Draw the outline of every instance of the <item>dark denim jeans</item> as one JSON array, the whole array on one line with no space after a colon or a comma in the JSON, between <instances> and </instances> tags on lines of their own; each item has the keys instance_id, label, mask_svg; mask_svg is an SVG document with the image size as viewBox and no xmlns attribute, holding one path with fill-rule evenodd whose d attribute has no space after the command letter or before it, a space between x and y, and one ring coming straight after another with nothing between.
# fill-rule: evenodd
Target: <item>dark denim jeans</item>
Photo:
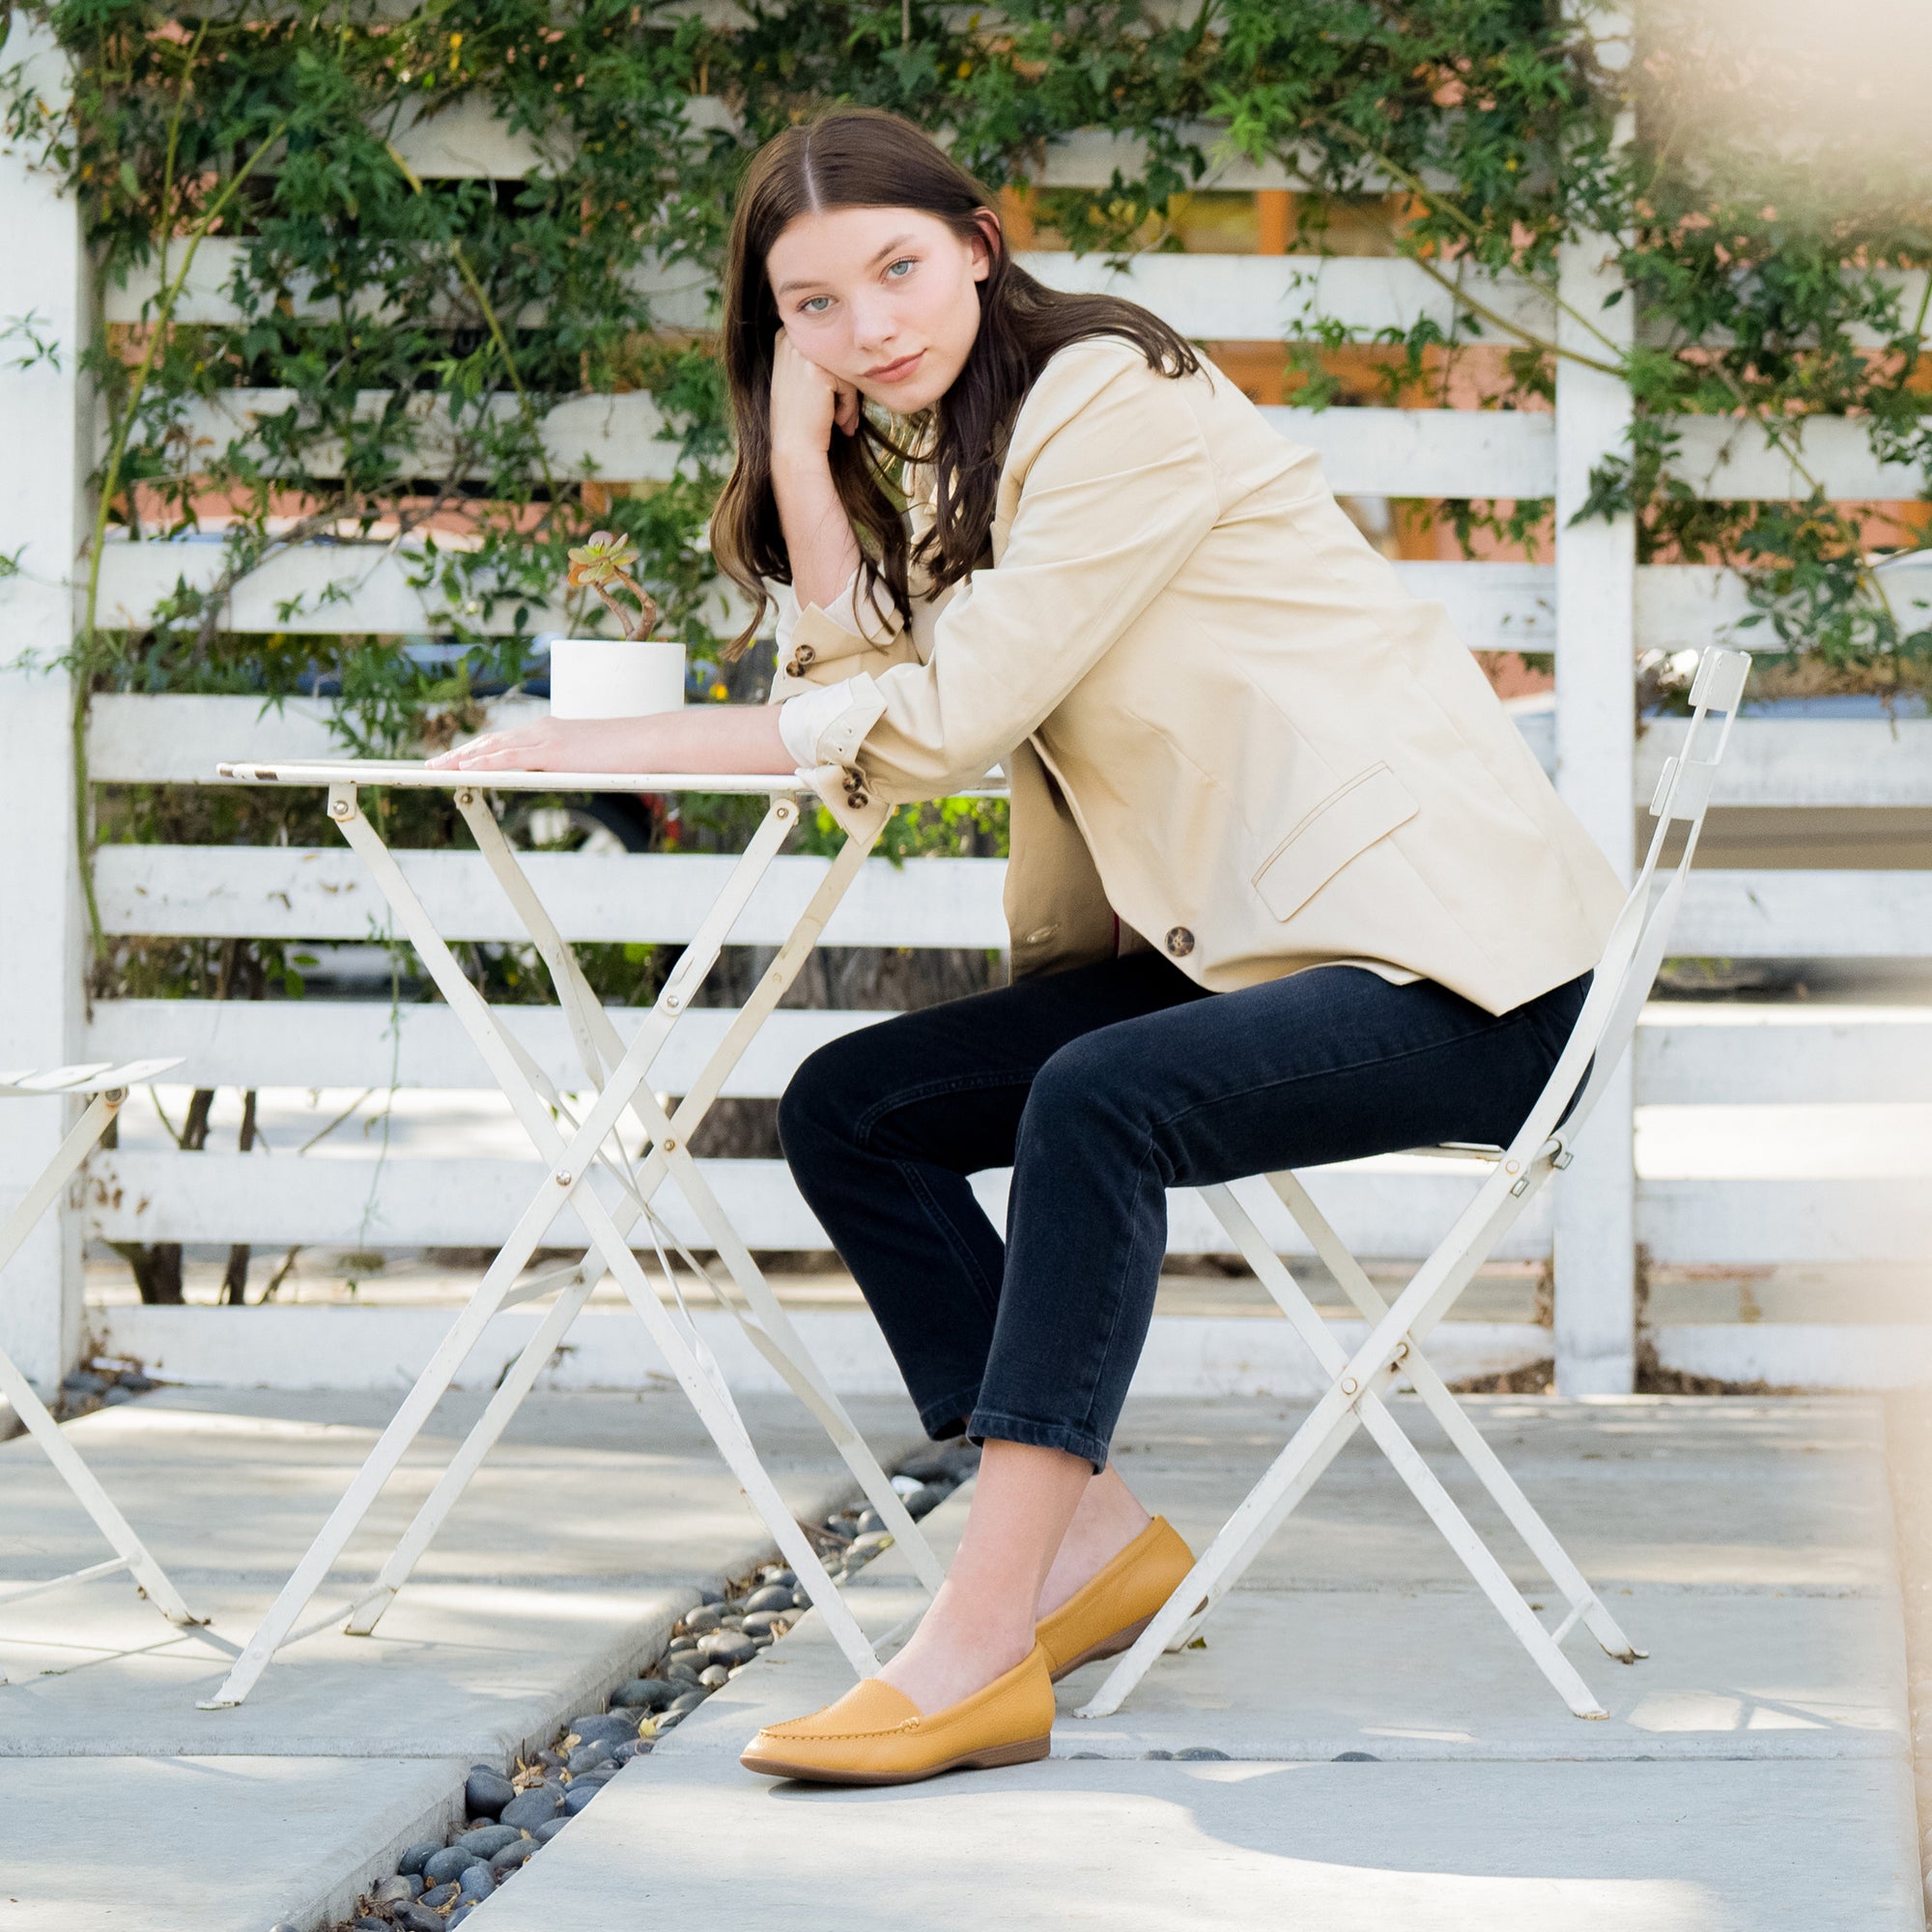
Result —
<instances>
[{"instance_id":1,"label":"dark denim jeans","mask_svg":"<svg viewBox=\"0 0 1932 1932\"><path fill-rule=\"evenodd\" d=\"M874 1311L929 1435L1001 1438L1068 1450L1100 1468L1148 1331L1166 1240L1166 1190L1449 1141L1507 1144L1541 1091L1578 1015L1589 973L1496 1017L1430 980L1398 986L1360 967L1319 967L1239 991L1207 994L1160 954L1141 952L901 1015L825 1045L802 1064L780 1104L781 1140L799 1186ZM977 1203L966 1177L1009 1164L1013 1170L1005 1242Z\"/></svg>"}]
</instances>

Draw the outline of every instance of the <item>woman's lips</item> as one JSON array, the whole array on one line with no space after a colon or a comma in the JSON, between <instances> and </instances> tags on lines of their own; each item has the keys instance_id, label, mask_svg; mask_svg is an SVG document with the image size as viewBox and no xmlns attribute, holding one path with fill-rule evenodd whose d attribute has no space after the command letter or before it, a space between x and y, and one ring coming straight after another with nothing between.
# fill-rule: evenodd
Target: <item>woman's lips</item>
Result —
<instances>
[{"instance_id":1,"label":"woman's lips","mask_svg":"<svg viewBox=\"0 0 1932 1932\"><path fill-rule=\"evenodd\" d=\"M923 350L876 372L868 372L868 380L889 383L900 381L911 374L914 367L923 355Z\"/></svg>"}]
</instances>

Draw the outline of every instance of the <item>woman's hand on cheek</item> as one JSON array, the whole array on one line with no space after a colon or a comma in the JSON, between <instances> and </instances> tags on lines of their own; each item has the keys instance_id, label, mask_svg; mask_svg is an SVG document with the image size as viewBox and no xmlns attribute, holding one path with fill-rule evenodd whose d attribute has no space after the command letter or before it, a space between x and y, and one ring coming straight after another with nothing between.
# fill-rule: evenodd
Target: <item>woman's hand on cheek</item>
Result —
<instances>
[{"instance_id":1,"label":"woman's hand on cheek","mask_svg":"<svg viewBox=\"0 0 1932 1932\"><path fill-rule=\"evenodd\" d=\"M426 761L432 769L562 771L594 773L648 770L646 719L569 720L547 719L511 729L490 732Z\"/></svg>"}]
</instances>

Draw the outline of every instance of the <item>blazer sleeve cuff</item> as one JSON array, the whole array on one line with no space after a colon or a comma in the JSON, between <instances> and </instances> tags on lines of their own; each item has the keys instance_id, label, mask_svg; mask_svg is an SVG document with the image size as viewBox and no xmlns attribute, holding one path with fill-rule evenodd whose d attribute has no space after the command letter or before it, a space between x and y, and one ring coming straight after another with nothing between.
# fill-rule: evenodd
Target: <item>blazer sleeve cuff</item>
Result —
<instances>
[{"instance_id":1,"label":"blazer sleeve cuff","mask_svg":"<svg viewBox=\"0 0 1932 1932\"><path fill-rule=\"evenodd\" d=\"M801 768L834 766L849 770L861 790L866 788L865 776L856 763L863 739L886 709L886 699L869 673L862 673L787 697L781 703L780 721L781 738Z\"/></svg>"}]
</instances>

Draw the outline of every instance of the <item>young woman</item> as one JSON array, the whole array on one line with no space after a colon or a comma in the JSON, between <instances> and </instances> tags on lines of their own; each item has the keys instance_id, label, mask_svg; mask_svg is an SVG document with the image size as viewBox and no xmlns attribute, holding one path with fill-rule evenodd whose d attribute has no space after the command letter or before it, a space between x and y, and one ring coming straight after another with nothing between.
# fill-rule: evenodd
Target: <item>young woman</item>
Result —
<instances>
[{"instance_id":1,"label":"young woman","mask_svg":"<svg viewBox=\"0 0 1932 1932\"><path fill-rule=\"evenodd\" d=\"M780 1134L799 1185L875 1311L928 1433L984 1444L973 1503L948 1579L914 1635L879 1672L822 1712L761 1731L743 1757L757 1772L837 1782L895 1781L1046 1754L1056 1676L1128 1643L1191 1565L1186 1545L1136 1500L1107 1456L1151 1316L1165 1241L1165 1190L1444 1141L1507 1142L1566 1042L1623 889L1553 790L1437 605L1414 601L1333 500L1313 453L1282 439L1225 377L1154 315L1122 299L1051 292L1009 261L991 195L913 126L875 110L842 109L780 133L754 156L735 211L723 327L739 458L712 526L715 556L763 608L766 581L789 583L772 704L492 733L436 762L472 768L804 771L833 811L948 795L1002 763L1011 785L1011 985L868 1027L809 1058L782 1097ZM970 1174L1011 1165L1005 1241L975 1202ZM911 460L906 521L881 480L893 456Z\"/></svg>"}]
</instances>

